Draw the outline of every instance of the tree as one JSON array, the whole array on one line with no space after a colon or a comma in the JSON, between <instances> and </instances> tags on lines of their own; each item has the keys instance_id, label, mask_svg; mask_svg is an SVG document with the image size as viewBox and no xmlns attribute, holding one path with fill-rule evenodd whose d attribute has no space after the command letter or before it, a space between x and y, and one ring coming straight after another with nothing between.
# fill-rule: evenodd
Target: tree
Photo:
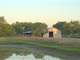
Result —
<instances>
[{"instance_id":1,"label":"tree","mask_svg":"<svg viewBox=\"0 0 80 60\"><path fill-rule=\"evenodd\" d=\"M7 22L6 22L4 17L0 17L0 23L5 24L7 24Z\"/></svg>"},{"instance_id":2,"label":"tree","mask_svg":"<svg viewBox=\"0 0 80 60\"><path fill-rule=\"evenodd\" d=\"M38 23L33 23L32 27L33 33L34 35L38 36L42 36L43 34L47 32L47 25L44 23L36 22Z\"/></svg>"},{"instance_id":3,"label":"tree","mask_svg":"<svg viewBox=\"0 0 80 60\"><path fill-rule=\"evenodd\" d=\"M4 17L0 17L0 36L10 36L15 35L15 32L11 25L10 25L5 21Z\"/></svg>"},{"instance_id":4,"label":"tree","mask_svg":"<svg viewBox=\"0 0 80 60\"><path fill-rule=\"evenodd\" d=\"M63 34L64 35L68 35L73 36L78 35L79 37L80 33L80 25L79 21L73 21L69 22L59 22L52 26L55 27L61 30Z\"/></svg>"},{"instance_id":5,"label":"tree","mask_svg":"<svg viewBox=\"0 0 80 60\"><path fill-rule=\"evenodd\" d=\"M56 28L57 28L62 31L62 35L64 32L64 30L67 23L65 22L59 22L54 25L52 26Z\"/></svg>"},{"instance_id":6,"label":"tree","mask_svg":"<svg viewBox=\"0 0 80 60\"><path fill-rule=\"evenodd\" d=\"M18 22L14 24L12 24L12 25L15 30L17 35L19 34L23 34L21 33L31 30L33 34L33 35L37 36L41 36L43 34L47 31L47 25L43 23L37 22L38 23L25 22L21 23L23 22Z\"/></svg>"},{"instance_id":7,"label":"tree","mask_svg":"<svg viewBox=\"0 0 80 60\"><path fill-rule=\"evenodd\" d=\"M8 24L0 24L0 36L14 36L15 34L15 30Z\"/></svg>"}]
</instances>

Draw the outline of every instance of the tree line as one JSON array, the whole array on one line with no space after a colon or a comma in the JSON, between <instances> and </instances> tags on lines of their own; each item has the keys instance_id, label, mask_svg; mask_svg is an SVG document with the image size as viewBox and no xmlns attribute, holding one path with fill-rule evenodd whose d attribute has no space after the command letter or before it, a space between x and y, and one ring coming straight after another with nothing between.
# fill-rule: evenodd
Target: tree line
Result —
<instances>
[{"instance_id":1,"label":"tree line","mask_svg":"<svg viewBox=\"0 0 80 60\"><path fill-rule=\"evenodd\" d=\"M80 22L78 21L73 21L67 22L63 21L65 22L59 22L53 25L53 27L55 27L59 29L60 30L61 30L63 36L66 37L80 37Z\"/></svg>"},{"instance_id":2,"label":"tree line","mask_svg":"<svg viewBox=\"0 0 80 60\"><path fill-rule=\"evenodd\" d=\"M47 24L38 22L34 23L30 22L17 22L12 24L8 24L5 19L4 17L0 17L0 36L17 36L15 35L19 36L17 35L23 35L23 31L24 32L31 30L34 37L35 36L43 36L41 35L47 33L48 28ZM68 22L64 21L65 22L58 22L55 24L53 24L53 28L54 27L60 30L61 31L63 36L66 37L80 37L80 22L78 21L72 21Z\"/></svg>"},{"instance_id":3,"label":"tree line","mask_svg":"<svg viewBox=\"0 0 80 60\"><path fill-rule=\"evenodd\" d=\"M17 22L12 24L8 24L4 18L5 17L0 17L0 36L10 36L23 35L23 32L25 32L29 30L31 30L33 32L33 36L41 36L41 34L43 34L47 32L47 24L38 22L34 23L28 22Z\"/></svg>"}]
</instances>

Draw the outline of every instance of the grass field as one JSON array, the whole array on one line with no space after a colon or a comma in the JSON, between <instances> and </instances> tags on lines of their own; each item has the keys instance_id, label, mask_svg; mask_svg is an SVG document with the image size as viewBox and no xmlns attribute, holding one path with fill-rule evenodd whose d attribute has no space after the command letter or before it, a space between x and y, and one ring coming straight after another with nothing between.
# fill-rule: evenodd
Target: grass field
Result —
<instances>
[{"instance_id":1,"label":"grass field","mask_svg":"<svg viewBox=\"0 0 80 60\"><path fill-rule=\"evenodd\" d=\"M54 39L45 39L45 38L27 38L27 37L2 37L0 38L0 45L30 45L30 46L35 46L35 47L50 48L50 49L57 49L57 50L68 51L68 52L80 53L80 42L79 42L79 39L78 40L74 41L75 39L65 38L65 39L60 40L59 42L58 40L54 40ZM71 41L69 42L69 41ZM69 39L70 39L70 40ZM72 42L71 42L72 41Z\"/></svg>"}]
</instances>

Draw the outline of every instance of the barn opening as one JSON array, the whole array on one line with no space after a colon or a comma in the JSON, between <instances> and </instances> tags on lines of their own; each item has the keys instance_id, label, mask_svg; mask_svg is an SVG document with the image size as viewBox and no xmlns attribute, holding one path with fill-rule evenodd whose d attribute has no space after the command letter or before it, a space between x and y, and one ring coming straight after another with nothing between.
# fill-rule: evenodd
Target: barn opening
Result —
<instances>
[{"instance_id":1,"label":"barn opening","mask_svg":"<svg viewBox=\"0 0 80 60\"><path fill-rule=\"evenodd\" d=\"M24 36L26 36L31 37L32 35L32 30L29 26L29 28L25 28L25 31L23 32Z\"/></svg>"},{"instance_id":2,"label":"barn opening","mask_svg":"<svg viewBox=\"0 0 80 60\"><path fill-rule=\"evenodd\" d=\"M25 33L24 31L24 36L26 36L31 37L32 35L32 31L26 31Z\"/></svg>"},{"instance_id":3,"label":"barn opening","mask_svg":"<svg viewBox=\"0 0 80 60\"><path fill-rule=\"evenodd\" d=\"M53 37L53 32L49 32L49 37Z\"/></svg>"}]
</instances>

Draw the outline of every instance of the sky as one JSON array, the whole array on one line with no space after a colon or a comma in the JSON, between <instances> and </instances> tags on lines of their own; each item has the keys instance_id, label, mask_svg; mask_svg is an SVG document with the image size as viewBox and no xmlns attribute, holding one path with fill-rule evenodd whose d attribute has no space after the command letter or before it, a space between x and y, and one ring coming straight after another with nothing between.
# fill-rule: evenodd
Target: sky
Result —
<instances>
[{"instance_id":1,"label":"sky","mask_svg":"<svg viewBox=\"0 0 80 60\"><path fill-rule=\"evenodd\" d=\"M22 22L42 22L48 24L49 26L56 23L56 22L61 21L67 21L76 20L80 20L80 0L0 0L0 16L5 16L5 19L8 21L6 22L13 23L17 21Z\"/></svg>"}]
</instances>

